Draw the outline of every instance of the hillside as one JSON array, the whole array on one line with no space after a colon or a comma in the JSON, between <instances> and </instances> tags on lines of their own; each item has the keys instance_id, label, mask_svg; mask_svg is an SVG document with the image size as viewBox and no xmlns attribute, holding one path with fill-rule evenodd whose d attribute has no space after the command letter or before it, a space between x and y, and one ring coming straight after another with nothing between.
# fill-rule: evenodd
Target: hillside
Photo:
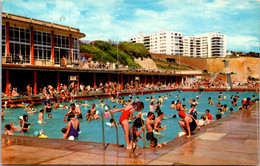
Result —
<instances>
[{"instance_id":1,"label":"hillside","mask_svg":"<svg viewBox=\"0 0 260 166\"><path fill-rule=\"evenodd\" d=\"M159 60L154 58L150 59L151 55L148 51L144 46L143 44L138 43L124 42L120 42L117 46L116 44L102 41L95 41L91 43L80 43L80 52L87 53L91 53L96 54L93 58L94 61L98 60L104 62L108 61L113 62L117 62L118 59L123 65L127 65L130 67L134 67L150 69L161 70L192 70L194 69L189 66L180 64L176 64Z\"/></svg>"},{"instance_id":2,"label":"hillside","mask_svg":"<svg viewBox=\"0 0 260 166\"><path fill-rule=\"evenodd\" d=\"M133 58L139 58L144 59L142 58L150 57L150 54L144 46L143 44L136 43L122 42L118 44L118 46L114 44L102 41L96 41L90 44L80 43L80 52L87 53L91 53L96 54L93 58L94 61L99 60L103 62L109 61L110 62L117 62L117 60L119 60L121 64L130 66L131 67L140 67L140 65L135 62Z\"/></svg>"}]
</instances>

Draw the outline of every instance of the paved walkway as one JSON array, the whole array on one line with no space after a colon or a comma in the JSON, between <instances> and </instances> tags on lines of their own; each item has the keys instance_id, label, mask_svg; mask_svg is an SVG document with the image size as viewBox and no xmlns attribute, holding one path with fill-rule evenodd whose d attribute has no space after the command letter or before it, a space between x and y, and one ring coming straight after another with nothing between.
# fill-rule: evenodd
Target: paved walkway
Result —
<instances>
[{"instance_id":1,"label":"paved walkway","mask_svg":"<svg viewBox=\"0 0 260 166\"><path fill-rule=\"evenodd\" d=\"M169 142L167 146L160 148L153 149L149 148L142 148L137 150L133 153L130 151L113 144L108 145L106 150L103 150L103 145L99 143L95 143L80 141L72 141L52 139L38 139L30 137L14 136L8 136L2 135L2 164L23 164L25 165L30 164L59 165L63 164L70 165L92 165L94 164L103 165L171 165L175 164L180 165L258 165L259 161L258 142L259 128L259 103L253 106L253 111L238 111L211 124L202 128L199 132L195 133L191 138L182 137Z\"/></svg>"}]
</instances>

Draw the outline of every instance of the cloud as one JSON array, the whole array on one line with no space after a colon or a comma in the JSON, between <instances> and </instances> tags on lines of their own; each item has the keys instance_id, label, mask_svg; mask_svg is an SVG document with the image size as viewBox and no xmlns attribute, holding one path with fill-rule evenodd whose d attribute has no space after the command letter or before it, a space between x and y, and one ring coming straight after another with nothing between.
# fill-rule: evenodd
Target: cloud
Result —
<instances>
[{"instance_id":1,"label":"cloud","mask_svg":"<svg viewBox=\"0 0 260 166\"><path fill-rule=\"evenodd\" d=\"M51 0L41 1L29 0L25 1L19 0L9 0L3 2L3 11L24 16L74 27L79 28L81 32L86 34L85 40L129 40L130 37L136 35L140 32L147 33L154 33L162 29L180 32L185 36L192 36L196 34L208 32L220 32L226 34L230 42L228 48L236 49L236 46L241 46L241 43L236 43L235 36L242 36L245 41L254 40L259 36L259 20L259 4L259 0L187 0L183 1L177 0L165 0L145 1L103 0L79 0L75 1L67 0ZM254 45L255 50L255 42L248 42ZM245 48L251 47L247 43Z\"/></svg>"},{"instance_id":2,"label":"cloud","mask_svg":"<svg viewBox=\"0 0 260 166\"><path fill-rule=\"evenodd\" d=\"M259 38L257 37L249 36L237 35L235 36L227 36L227 50L241 51L243 50L247 52L252 51L251 49L252 47L259 48Z\"/></svg>"}]
</instances>

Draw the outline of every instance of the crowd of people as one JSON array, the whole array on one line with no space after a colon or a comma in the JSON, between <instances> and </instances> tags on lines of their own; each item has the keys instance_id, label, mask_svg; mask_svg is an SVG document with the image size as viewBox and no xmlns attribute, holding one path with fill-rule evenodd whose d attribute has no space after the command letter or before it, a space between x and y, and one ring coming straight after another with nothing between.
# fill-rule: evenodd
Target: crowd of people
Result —
<instances>
[{"instance_id":1,"label":"crowd of people","mask_svg":"<svg viewBox=\"0 0 260 166\"><path fill-rule=\"evenodd\" d=\"M114 97L119 97L121 92L127 92L133 94L137 92L141 92L143 94L144 91L158 90L165 89L175 89L182 92L182 89L191 88L199 89L216 88L221 88L228 87L226 83L220 80L211 82L203 80L204 81L194 81L190 83L177 84L176 82L170 83L164 83L160 82L154 83L142 83L138 81L134 81L126 82L121 88L121 84L117 82L108 81L103 83L102 81L95 87L88 84L84 84L83 82L79 83L75 81L70 82L69 85L63 84L62 83L57 87L55 88L51 85L46 85L45 87L39 88L39 92L36 96L35 94L33 98L38 97L42 99L50 99L57 98L62 102L74 100L75 97L80 96L87 96L93 94L92 92L102 93L107 94ZM258 82L248 82L247 84L237 83L233 82L233 88L242 88L242 86L246 86L249 88L253 88L257 89L259 86ZM9 89L8 94L9 98L8 102L11 102L11 97L13 96L18 97L22 94L17 92L17 88L13 88L10 82L7 89ZM25 93L28 97L28 101L32 99L32 88L29 83L26 87L27 92Z\"/></svg>"}]
</instances>

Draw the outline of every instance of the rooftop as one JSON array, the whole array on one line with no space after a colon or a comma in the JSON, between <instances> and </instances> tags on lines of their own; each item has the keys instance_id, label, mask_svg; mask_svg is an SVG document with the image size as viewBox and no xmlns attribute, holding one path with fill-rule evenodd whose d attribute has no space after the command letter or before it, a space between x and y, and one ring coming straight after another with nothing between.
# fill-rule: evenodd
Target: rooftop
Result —
<instances>
[{"instance_id":1,"label":"rooftop","mask_svg":"<svg viewBox=\"0 0 260 166\"><path fill-rule=\"evenodd\" d=\"M82 33L81 34L79 29L67 26L44 21L31 18L26 17L13 14L2 12L2 17L3 21L6 20L12 20L20 22L24 22L33 25L35 25L47 27L55 29L68 31L76 33L80 33L81 35L81 37L85 37L85 34Z\"/></svg>"}]
</instances>

